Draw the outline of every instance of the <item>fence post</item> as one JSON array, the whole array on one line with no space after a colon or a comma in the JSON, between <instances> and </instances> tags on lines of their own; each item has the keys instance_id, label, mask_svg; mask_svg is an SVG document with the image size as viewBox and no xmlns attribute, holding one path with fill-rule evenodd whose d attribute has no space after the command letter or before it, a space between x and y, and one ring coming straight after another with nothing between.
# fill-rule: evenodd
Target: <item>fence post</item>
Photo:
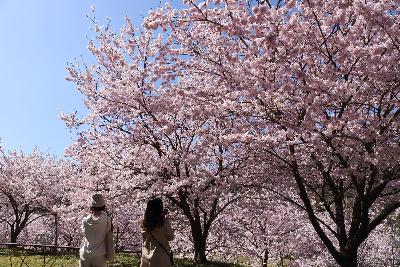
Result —
<instances>
[{"instance_id":1,"label":"fence post","mask_svg":"<svg viewBox=\"0 0 400 267\"><path fill-rule=\"evenodd\" d=\"M47 266L46 265L46 261L45 248L43 247L40 249L42 250L43 260L43 267Z\"/></svg>"},{"instance_id":2,"label":"fence post","mask_svg":"<svg viewBox=\"0 0 400 267\"><path fill-rule=\"evenodd\" d=\"M119 247L119 243L120 233L120 229L121 228L117 227L117 231L116 235L115 246L118 247Z\"/></svg>"},{"instance_id":3,"label":"fence post","mask_svg":"<svg viewBox=\"0 0 400 267\"><path fill-rule=\"evenodd\" d=\"M56 248L58 245L59 232L58 221L58 216L57 212L54 214L55 218L55 237L54 244Z\"/></svg>"}]
</instances>

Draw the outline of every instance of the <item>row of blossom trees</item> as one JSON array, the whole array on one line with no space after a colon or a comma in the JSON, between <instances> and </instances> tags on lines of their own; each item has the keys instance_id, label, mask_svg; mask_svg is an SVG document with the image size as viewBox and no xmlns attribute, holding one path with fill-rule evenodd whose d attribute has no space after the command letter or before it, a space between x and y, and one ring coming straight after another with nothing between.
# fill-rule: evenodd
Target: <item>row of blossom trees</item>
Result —
<instances>
[{"instance_id":1,"label":"row of blossom trees","mask_svg":"<svg viewBox=\"0 0 400 267\"><path fill-rule=\"evenodd\" d=\"M1 179L0 185L2 201L0 216L1 223L0 228L1 240L22 243L57 244L71 246L80 246L81 237L79 224L81 219L88 211L88 198L94 192L100 190L107 194L108 213L113 217L116 242L119 248L140 249L140 231L139 226L143 213L144 202L149 196L145 194L138 196L129 195L119 189L115 189L108 187L106 191L104 185L111 185L110 181L102 181L93 170L83 169L79 166L67 161L62 161L36 150L29 154L18 152L2 152ZM279 197L268 188L258 187L256 191L251 187L242 185L241 196L217 216L209 233L206 246L206 252L211 258L233 261L244 255L252 265L266 265L271 262L284 266L289 259L291 264L302 266L329 266L329 255L302 211L285 198ZM392 237L399 236L394 221L379 226L361 246L359 253L359 263L365 266L390 265L398 254ZM174 226L177 232L174 249L182 253L191 253L195 247L187 218L177 207L171 206Z\"/></svg>"},{"instance_id":2,"label":"row of blossom trees","mask_svg":"<svg viewBox=\"0 0 400 267\"><path fill-rule=\"evenodd\" d=\"M106 186L121 186L126 193L140 196L144 192L164 195L190 225L196 258L201 262L206 262L207 239L216 220L224 211L241 199L246 190L262 188L272 192L303 212L325 248L340 266L356 266L359 247L375 229L400 207L399 196L399 66L400 58L399 5L394 1L279 1L275 4L269 1L209 0L200 2L187 0L184 8L177 10L168 5L151 12L144 20L141 28L135 29L129 18L119 34L95 24L96 38L88 44L97 61L91 66L69 66L70 80L76 83L90 112L88 116L78 119L75 114L63 117L71 127L88 126L79 131L79 139L70 148L70 155L112 177Z\"/></svg>"},{"instance_id":3,"label":"row of blossom trees","mask_svg":"<svg viewBox=\"0 0 400 267\"><path fill-rule=\"evenodd\" d=\"M55 216L57 210L63 203L63 195L64 191L63 184L59 182L64 180L64 175L63 162L50 155L44 154L36 150L29 154L21 152L13 151L7 153L0 148L0 222L5 231L4 236L1 238L4 242L6 238L11 242L16 242L18 238L29 225L34 225L36 221L43 217L51 216Z\"/></svg>"},{"instance_id":4,"label":"row of blossom trees","mask_svg":"<svg viewBox=\"0 0 400 267\"><path fill-rule=\"evenodd\" d=\"M80 220L87 215L90 195L97 191L102 190L101 184L95 183L90 178L94 173L90 170L86 170L69 159L60 159L35 149L30 153L25 153L21 151L4 151L0 146L0 242L54 244L72 246L79 246L81 242ZM123 207L121 199L117 202L111 200L109 204L110 216L115 217L116 231L116 240L120 246L132 247L132 243L137 246L140 242L137 228L138 222L132 223L135 217L139 218L138 207L129 208L130 203Z\"/></svg>"}]
</instances>

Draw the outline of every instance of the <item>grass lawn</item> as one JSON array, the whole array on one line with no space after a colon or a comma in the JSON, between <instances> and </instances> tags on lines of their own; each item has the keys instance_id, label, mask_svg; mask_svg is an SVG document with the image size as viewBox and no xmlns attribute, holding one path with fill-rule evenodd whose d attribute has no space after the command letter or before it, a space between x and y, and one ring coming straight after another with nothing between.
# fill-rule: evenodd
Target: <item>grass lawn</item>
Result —
<instances>
[{"instance_id":1,"label":"grass lawn","mask_svg":"<svg viewBox=\"0 0 400 267\"><path fill-rule=\"evenodd\" d=\"M74 267L78 266L78 259L76 255L72 254L68 255L56 256L51 256L47 255L44 257L40 255L36 255L24 256L22 253L14 252L13 256L9 255L8 251L4 250L0 250L0 266L3 267ZM129 254L118 254L116 259L107 266L112 267L135 267L139 266L139 257ZM189 259L175 259L176 266L183 267L245 267L242 265L220 262L211 262L207 265L197 264Z\"/></svg>"}]
</instances>

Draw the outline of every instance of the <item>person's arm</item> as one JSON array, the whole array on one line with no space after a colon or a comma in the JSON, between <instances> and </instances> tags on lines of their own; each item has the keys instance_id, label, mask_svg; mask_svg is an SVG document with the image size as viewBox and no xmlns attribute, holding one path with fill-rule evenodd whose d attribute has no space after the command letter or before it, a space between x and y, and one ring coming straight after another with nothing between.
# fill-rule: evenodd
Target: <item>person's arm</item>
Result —
<instances>
[{"instance_id":1,"label":"person's arm","mask_svg":"<svg viewBox=\"0 0 400 267\"><path fill-rule=\"evenodd\" d=\"M165 221L166 231L166 238L169 242L170 241L174 239L174 231L170 223L170 221L168 217L167 217Z\"/></svg>"},{"instance_id":2,"label":"person's arm","mask_svg":"<svg viewBox=\"0 0 400 267\"><path fill-rule=\"evenodd\" d=\"M107 227L106 231L108 232L112 232L113 231L113 227L111 218L109 216L105 216L107 217Z\"/></svg>"},{"instance_id":3,"label":"person's arm","mask_svg":"<svg viewBox=\"0 0 400 267\"><path fill-rule=\"evenodd\" d=\"M144 226L144 222L142 220L140 223L140 227L143 243L147 237L147 230Z\"/></svg>"},{"instance_id":4,"label":"person's arm","mask_svg":"<svg viewBox=\"0 0 400 267\"><path fill-rule=\"evenodd\" d=\"M81 222L81 231L84 236L85 234L85 218L83 218Z\"/></svg>"}]
</instances>

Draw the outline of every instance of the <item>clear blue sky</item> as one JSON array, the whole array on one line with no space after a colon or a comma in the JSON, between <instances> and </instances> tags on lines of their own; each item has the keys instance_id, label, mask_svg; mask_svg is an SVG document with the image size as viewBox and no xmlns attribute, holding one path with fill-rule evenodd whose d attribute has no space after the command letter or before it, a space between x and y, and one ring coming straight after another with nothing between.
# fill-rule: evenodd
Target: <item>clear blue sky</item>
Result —
<instances>
[{"instance_id":1,"label":"clear blue sky","mask_svg":"<svg viewBox=\"0 0 400 267\"><path fill-rule=\"evenodd\" d=\"M160 0L26 0L0 0L0 131L1 145L8 150L19 149L29 152L36 146L42 151L62 156L64 150L72 141L74 137L59 118L60 111L69 113L75 110L84 114L85 110L79 94L74 85L65 80L67 73L65 69L66 63L81 57L90 61L92 59L87 51L87 40L84 36L93 37L93 33L89 29L91 24L85 15L91 13L91 5L95 6L95 15L99 22L105 22L105 16L111 17L111 26L117 30L123 23L124 14L128 14L137 25L141 24L142 16L147 15L147 11L160 5ZM178 0L172 2L174 7L181 3Z\"/></svg>"}]
</instances>

